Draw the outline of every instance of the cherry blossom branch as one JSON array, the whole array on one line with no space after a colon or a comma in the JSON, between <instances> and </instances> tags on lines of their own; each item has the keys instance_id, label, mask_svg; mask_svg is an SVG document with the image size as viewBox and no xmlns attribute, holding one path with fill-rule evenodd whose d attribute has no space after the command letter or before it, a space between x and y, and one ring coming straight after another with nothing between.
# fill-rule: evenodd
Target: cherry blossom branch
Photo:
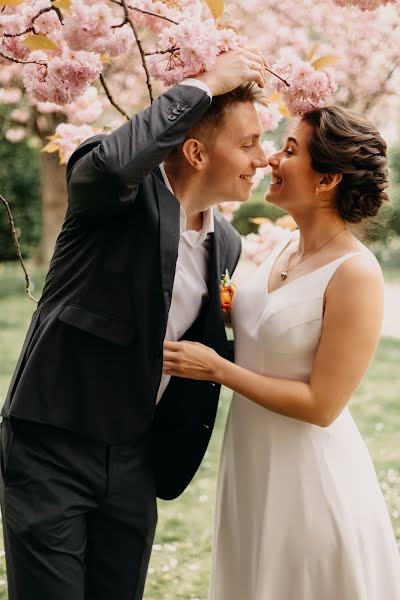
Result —
<instances>
[{"instance_id":1,"label":"cherry blossom branch","mask_svg":"<svg viewBox=\"0 0 400 600\"><path fill-rule=\"evenodd\" d=\"M6 208L7 213L11 232L16 250L18 258L24 272L25 278L25 285L26 291L30 299L37 303L39 301L31 294L31 283L30 278L28 273L22 256L21 249L18 239L17 233L15 227L13 216L7 200L0 194L0 199Z\"/></svg>"},{"instance_id":2,"label":"cherry blossom branch","mask_svg":"<svg viewBox=\"0 0 400 600\"><path fill-rule=\"evenodd\" d=\"M264 65L265 70L280 80L288 87L290 87L290 85L287 81L271 70Z\"/></svg>"},{"instance_id":3,"label":"cherry blossom branch","mask_svg":"<svg viewBox=\"0 0 400 600\"><path fill-rule=\"evenodd\" d=\"M162 50L158 50L150 52L145 52L145 56L161 55L170 53L173 54L178 51L179 51L180 48L178 47L173 47L171 48Z\"/></svg>"},{"instance_id":4,"label":"cherry blossom branch","mask_svg":"<svg viewBox=\"0 0 400 600\"><path fill-rule=\"evenodd\" d=\"M22 32L14 34L9 34L5 33L3 37L16 37L32 32L37 35L34 25L35 20L41 16L43 14L52 10L56 10L56 8L54 7L48 7L41 9L32 19L32 25Z\"/></svg>"},{"instance_id":5,"label":"cherry blossom branch","mask_svg":"<svg viewBox=\"0 0 400 600\"><path fill-rule=\"evenodd\" d=\"M121 4L124 10L125 19L129 24L135 37L136 42L141 56L142 63L146 76L146 84L148 89L151 105L153 102L153 98L151 81L145 57L145 54L136 28L129 14L128 7L126 0L121 0Z\"/></svg>"},{"instance_id":6,"label":"cherry blossom branch","mask_svg":"<svg viewBox=\"0 0 400 600\"><path fill-rule=\"evenodd\" d=\"M47 63L43 61L28 61L9 56L5 54L0 51L0 56L10 61L22 64L38 64L47 67Z\"/></svg>"},{"instance_id":7,"label":"cherry blossom branch","mask_svg":"<svg viewBox=\"0 0 400 600\"><path fill-rule=\"evenodd\" d=\"M100 81L105 92L111 104L128 120L130 119L129 115L116 103L112 96L104 78L103 74L100 74Z\"/></svg>"},{"instance_id":8,"label":"cherry blossom branch","mask_svg":"<svg viewBox=\"0 0 400 600\"><path fill-rule=\"evenodd\" d=\"M167 21L173 24L178 25L179 23L165 16L149 11L128 5L129 10L134 10L143 14L145 14L159 18Z\"/></svg>"}]
</instances>

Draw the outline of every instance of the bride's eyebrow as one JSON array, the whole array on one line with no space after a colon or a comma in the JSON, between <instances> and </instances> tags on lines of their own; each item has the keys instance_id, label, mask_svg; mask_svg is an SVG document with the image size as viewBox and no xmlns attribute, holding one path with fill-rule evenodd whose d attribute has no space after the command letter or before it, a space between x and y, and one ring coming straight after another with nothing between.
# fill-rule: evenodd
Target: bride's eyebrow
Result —
<instances>
[{"instance_id":1,"label":"bride's eyebrow","mask_svg":"<svg viewBox=\"0 0 400 600\"><path fill-rule=\"evenodd\" d=\"M287 143L289 142L291 142L295 143L298 147L298 143L297 140L293 137L288 137L287 139Z\"/></svg>"}]
</instances>

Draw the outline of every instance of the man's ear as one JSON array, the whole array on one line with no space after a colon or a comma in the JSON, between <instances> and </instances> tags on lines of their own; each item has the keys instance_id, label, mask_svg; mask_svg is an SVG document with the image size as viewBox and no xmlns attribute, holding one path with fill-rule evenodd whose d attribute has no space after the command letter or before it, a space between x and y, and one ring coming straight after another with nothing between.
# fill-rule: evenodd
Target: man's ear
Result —
<instances>
[{"instance_id":1,"label":"man's ear","mask_svg":"<svg viewBox=\"0 0 400 600\"><path fill-rule=\"evenodd\" d=\"M321 175L317 187L318 193L329 192L335 191L339 185L342 179L342 173L329 173Z\"/></svg>"},{"instance_id":2,"label":"man's ear","mask_svg":"<svg viewBox=\"0 0 400 600\"><path fill-rule=\"evenodd\" d=\"M200 140L194 138L190 138L185 141L182 147L182 152L187 161L192 168L199 171L203 170L207 162L207 154L205 146Z\"/></svg>"}]
</instances>

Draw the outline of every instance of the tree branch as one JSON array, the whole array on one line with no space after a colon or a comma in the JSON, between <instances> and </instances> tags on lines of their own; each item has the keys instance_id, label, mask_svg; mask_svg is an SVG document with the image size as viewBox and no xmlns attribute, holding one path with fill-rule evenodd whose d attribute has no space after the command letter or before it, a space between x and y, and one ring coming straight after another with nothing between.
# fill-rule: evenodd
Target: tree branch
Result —
<instances>
[{"instance_id":1,"label":"tree branch","mask_svg":"<svg viewBox=\"0 0 400 600\"><path fill-rule=\"evenodd\" d=\"M100 74L100 81L105 92L111 104L128 120L130 119L129 115L115 102L111 94L104 78L103 74Z\"/></svg>"},{"instance_id":2,"label":"tree branch","mask_svg":"<svg viewBox=\"0 0 400 600\"><path fill-rule=\"evenodd\" d=\"M47 67L47 63L42 61L27 61L15 58L15 57L10 56L3 54L5 53L0 52L0 56L10 61L22 64L36 64L41 65Z\"/></svg>"},{"instance_id":3,"label":"tree branch","mask_svg":"<svg viewBox=\"0 0 400 600\"><path fill-rule=\"evenodd\" d=\"M37 35L37 33L34 26L35 20L41 16L43 14L52 10L55 10L55 7L48 7L41 9L32 19L32 25L22 32L14 34L4 34L4 37L15 37L19 36L32 32Z\"/></svg>"},{"instance_id":4,"label":"tree branch","mask_svg":"<svg viewBox=\"0 0 400 600\"><path fill-rule=\"evenodd\" d=\"M173 54L178 51L179 51L180 48L178 47L174 47L163 50L158 50L150 52L145 52L145 56L161 55L170 53Z\"/></svg>"},{"instance_id":5,"label":"tree branch","mask_svg":"<svg viewBox=\"0 0 400 600\"><path fill-rule=\"evenodd\" d=\"M137 8L130 5L128 5L129 10L134 10L143 14L145 14L159 18L167 21L173 24L178 25L179 23L165 16L149 11L142 9Z\"/></svg>"},{"instance_id":6,"label":"tree branch","mask_svg":"<svg viewBox=\"0 0 400 600\"><path fill-rule=\"evenodd\" d=\"M271 70L264 65L265 70L280 80L288 87L290 87L290 85L287 81Z\"/></svg>"},{"instance_id":7,"label":"tree branch","mask_svg":"<svg viewBox=\"0 0 400 600\"><path fill-rule=\"evenodd\" d=\"M126 0L121 0L121 4L123 7L126 20L129 24L135 37L136 42L141 56L142 63L146 76L146 84L148 89L151 105L153 102L152 88L150 76L146 62L144 51L137 31L135 26L129 14L128 8Z\"/></svg>"},{"instance_id":8,"label":"tree branch","mask_svg":"<svg viewBox=\"0 0 400 600\"><path fill-rule=\"evenodd\" d=\"M28 273L22 256L21 249L15 227L14 221L11 210L7 201L0 193L0 199L6 208L7 213L11 232L19 261L21 265L25 275L25 285L26 291L30 299L37 303L39 301L31 294L31 283L30 278Z\"/></svg>"}]
</instances>

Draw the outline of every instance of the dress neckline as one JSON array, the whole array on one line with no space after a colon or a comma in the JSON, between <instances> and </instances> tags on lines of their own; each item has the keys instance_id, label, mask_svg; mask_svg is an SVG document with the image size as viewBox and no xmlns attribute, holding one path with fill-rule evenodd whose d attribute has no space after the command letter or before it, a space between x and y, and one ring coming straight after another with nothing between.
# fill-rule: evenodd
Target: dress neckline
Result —
<instances>
[{"instance_id":1,"label":"dress neckline","mask_svg":"<svg viewBox=\"0 0 400 600\"><path fill-rule=\"evenodd\" d=\"M265 294L269 296L289 286L294 283L318 272L330 266L334 263L346 257L350 257L352 255L357 255L361 252L351 252L341 256L313 270L290 281L289 282L270 291L269 290L269 283L272 270L280 256L294 238L294 235L289 235L288 238L284 242L282 246L278 246L278 251L274 257L273 261L270 265L267 271L266 277L266 281ZM299 230L296 230L294 233L298 236Z\"/></svg>"}]
</instances>

